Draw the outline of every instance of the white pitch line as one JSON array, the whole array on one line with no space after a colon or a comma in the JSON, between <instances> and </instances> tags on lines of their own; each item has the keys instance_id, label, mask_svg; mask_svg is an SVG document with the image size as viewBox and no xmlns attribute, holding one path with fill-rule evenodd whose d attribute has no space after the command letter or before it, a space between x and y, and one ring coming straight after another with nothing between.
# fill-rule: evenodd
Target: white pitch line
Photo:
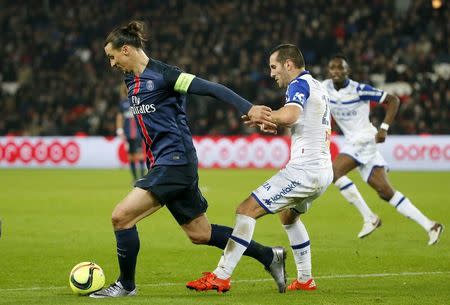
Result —
<instances>
[{"instance_id":1,"label":"white pitch line","mask_svg":"<svg viewBox=\"0 0 450 305\"><path fill-rule=\"evenodd\" d=\"M354 278L386 277L409 276L438 275L441 274L450 274L450 271L433 271L429 272L411 272L389 273L367 274L353 274L333 275L315 276L314 279L331 279ZM15 291L22 291L45 290L50 290L67 289L69 286L54 286L52 287L34 287L12 288L0 288L0 292ZM167 283L145 284L139 284L138 287L153 287L176 286L184 286L186 282L165 282ZM233 280L232 283L240 283L263 282L272 281L272 278L264 278L260 279L253 279Z\"/></svg>"}]
</instances>

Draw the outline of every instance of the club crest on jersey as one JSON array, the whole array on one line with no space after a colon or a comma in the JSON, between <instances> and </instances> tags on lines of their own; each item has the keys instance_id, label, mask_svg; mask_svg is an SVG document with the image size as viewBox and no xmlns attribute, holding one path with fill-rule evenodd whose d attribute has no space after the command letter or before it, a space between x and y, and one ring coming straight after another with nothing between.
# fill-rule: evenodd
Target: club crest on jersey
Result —
<instances>
[{"instance_id":1,"label":"club crest on jersey","mask_svg":"<svg viewBox=\"0 0 450 305\"><path fill-rule=\"evenodd\" d=\"M152 80L148 80L146 83L146 86L147 90L151 91L153 90L155 86L153 81Z\"/></svg>"}]
</instances>

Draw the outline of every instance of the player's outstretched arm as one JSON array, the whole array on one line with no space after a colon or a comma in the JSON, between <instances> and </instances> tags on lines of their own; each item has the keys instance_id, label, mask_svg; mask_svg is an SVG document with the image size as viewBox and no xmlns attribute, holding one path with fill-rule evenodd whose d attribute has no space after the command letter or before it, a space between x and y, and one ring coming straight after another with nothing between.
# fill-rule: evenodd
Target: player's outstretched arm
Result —
<instances>
[{"instance_id":1,"label":"player's outstretched arm","mask_svg":"<svg viewBox=\"0 0 450 305\"><path fill-rule=\"evenodd\" d=\"M398 97L390 94L387 94L387 95L384 102L388 105L387 106L385 117L375 137L376 144L377 143L383 143L385 140L387 136L387 132L389 128L389 125L393 122L396 115L398 111L400 102Z\"/></svg>"},{"instance_id":2,"label":"player's outstretched arm","mask_svg":"<svg viewBox=\"0 0 450 305\"><path fill-rule=\"evenodd\" d=\"M293 105L286 105L281 108L275 111L272 111L272 119L277 125L281 126L288 127L292 125L297 121L299 117L302 112L302 108L301 106Z\"/></svg>"},{"instance_id":3,"label":"player's outstretched arm","mask_svg":"<svg viewBox=\"0 0 450 305\"><path fill-rule=\"evenodd\" d=\"M194 77L187 91L187 93L199 95L210 96L222 101L230 104L237 108L242 114L246 114L249 118L251 122L258 124L263 124L269 128L276 128L276 124L273 123L271 117L271 110L269 107L260 105L254 105L234 92L230 89L223 85L205 80L197 77Z\"/></svg>"},{"instance_id":4,"label":"player's outstretched arm","mask_svg":"<svg viewBox=\"0 0 450 305\"><path fill-rule=\"evenodd\" d=\"M293 105L286 105L278 110L271 112L271 118L272 122L278 126L288 127L294 124L298 119L301 113L303 108L297 104ZM251 127L255 127L257 126L264 132L275 134L277 133L277 129L272 125L268 126L264 124L256 124L252 122L247 115L240 117L244 120L244 124L245 124Z\"/></svg>"},{"instance_id":5,"label":"player's outstretched arm","mask_svg":"<svg viewBox=\"0 0 450 305\"><path fill-rule=\"evenodd\" d=\"M226 102L234 106L243 114L247 115L252 122L256 124L263 124L271 128L276 128L276 124L273 123L270 116L271 110L269 107L263 106L256 106L240 96L230 89L223 85L209 81L181 71L177 69L166 69L163 73L165 79L168 83L173 85L173 89L178 92L184 94L188 93L197 95L213 97L221 101Z\"/></svg>"}]
</instances>

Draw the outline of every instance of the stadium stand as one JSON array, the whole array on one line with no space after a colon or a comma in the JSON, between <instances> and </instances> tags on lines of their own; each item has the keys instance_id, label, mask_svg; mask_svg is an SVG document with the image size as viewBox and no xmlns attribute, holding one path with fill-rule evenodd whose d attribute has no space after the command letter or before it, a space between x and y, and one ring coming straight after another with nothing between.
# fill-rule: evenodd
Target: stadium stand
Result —
<instances>
[{"instance_id":1,"label":"stadium stand","mask_svg":"<svg viewBox=\"0 0 450 305\"><path fill-rule=\"evenodd\" d=\"M444 0L440 8L433 8L430 1L375 1L347 0L343 1L307 0L294 2L285 0L239 1L235 0L205 1L198 0L138 1L109 1L63 0L21 1L4 0L0 12L0 128L0 135L115 135L114 117L117 111L120 75L109 73L108 61L103 52L104 37L115 25L134 19L144 20L149 26L149 41L147 49L151 56L177 66L193 74L223 83L254 103L277 107L281 106L284 94L268 76L267 53L276 43L289 42L297 44L304 53L308 69L319 79L325 79L327 59L336 52L347 54L355 79L372 84L400 96L402 103L396 123L391 126L390 132L396 134L450 134L450 52L449 48L450 26L450 5ZM253 132L240 124L239 114L228 106L198 98L190 98L188 110L193 133L197 135L222 135L245 134ZM383 108L379 107L372 114L376 125L383 116Z\"/></svg>"}]
</instances>

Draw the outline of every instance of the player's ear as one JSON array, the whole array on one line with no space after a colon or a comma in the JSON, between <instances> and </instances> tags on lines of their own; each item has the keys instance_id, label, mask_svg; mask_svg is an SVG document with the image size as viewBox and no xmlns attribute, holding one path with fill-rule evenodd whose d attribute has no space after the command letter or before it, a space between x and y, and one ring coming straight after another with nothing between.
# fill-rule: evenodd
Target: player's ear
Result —
<instances>
[{"instance_id":1,"label":"player's ear","mask_svg":"<svg viewBox=\"0 0 450 305\"><path fill-rule=\"evenodd\" d=\"M122 53L125 55L129 55L130 50L128 45L123 45L121 48Z\"/></svg>"},{"instance_id":2,"label":"player's ear","mask_svg":"<svg viewBox=\"0 0 450 305\"><path fill-rule=\"evenodd\" d=\"M293 62L289 59L287 59L284 64L284 67L288 70L290 70L292 68Z\"/></svg>"}]
</instances>

